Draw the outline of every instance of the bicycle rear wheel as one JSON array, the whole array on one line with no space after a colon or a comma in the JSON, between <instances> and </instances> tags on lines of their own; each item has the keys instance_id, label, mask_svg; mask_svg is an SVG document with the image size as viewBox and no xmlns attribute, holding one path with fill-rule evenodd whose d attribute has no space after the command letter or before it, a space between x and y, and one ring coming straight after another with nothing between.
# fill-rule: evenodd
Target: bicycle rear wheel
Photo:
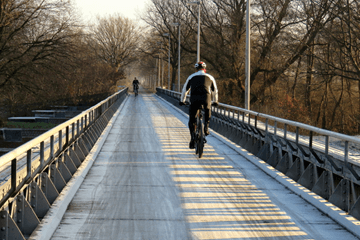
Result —
<instances>
[{"instance_id":1,"label":"bicycle rear wheel","mask_svg":"<svg viewBox=\"0 0 360 240\"><path fill-rule=\"evenodd\" d=\"M199 158L201 158L203 154L204 142L204 126L202 121L200 121L200 125L198 129L199 129L198 141L197 145L198 143L198 154Z\"/></svg>"},{"instance_id":2,"label":"bicycle rear wheel","mask_svg":"<svg viewBox=\"0 0 360 240\"><path fill-rule=\"evenodd\" d=\"M195 134L195 153L201 158L203 154L204 142L205 135L204 134L204 127L202 114L201 109L199 109L196 115L196 119Z\"/></svg>"},{"instance_id":3,"label":"bicycle rear wheel","mask_svg":"<svg viewBox=\"0 0 360 240\"><path fill-rule=\"evenodd\" d=\"M199 130L198 132L199 127L197 126L195 126L195 136L194 140L195 148L195 154L197 155L199 152L199 143L198 145L199 141Z\"/></svg>"}]
</instances>

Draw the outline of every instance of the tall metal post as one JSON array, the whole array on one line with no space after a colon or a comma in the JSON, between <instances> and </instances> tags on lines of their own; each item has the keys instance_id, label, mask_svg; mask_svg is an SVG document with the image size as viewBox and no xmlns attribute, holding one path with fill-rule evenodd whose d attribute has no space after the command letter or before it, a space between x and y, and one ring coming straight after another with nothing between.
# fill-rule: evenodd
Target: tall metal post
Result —
<instances>
[{"instance_id":1,"label":"tall metal post","mask_svg":"<svg viewBox=\"0 0 360 240\"><path fill-rule=\"evenodd\" d=\"M160 77L161 65L160 58L160 54L159 52L158 61L158 79L157 84L159 87L160 83Z\"/></svg>"},{"instance_id":2,"label":"tall metal post","mask_svg":"<svg viewBox=\"0 0 360 240\"><path fill-rule=\"evenodd\" d=\"M195 62L199 62L200 60L200 9L201 1L195 1L193 2L189 2L186 4L191 5L198 5L198 22L197 43L197 61Z\"/></svg>"},{"instance_id":3,"label":"tall metal post","mask_svg":"<svg viewBox=\"0 0 360 240\"><path fill-rule=\"evenodd\" d=\"M163 87L164 73L164 62L162 58L161 61L161 65L162 63L161 70L162 68L161 77L161 89Z\"/></svg>"},{"instance_id":4,"label":"tall metal post","mask_svg":"<svg viewBox=\"0 0 360 240\"><path fill-rule=\"evenodd\" d=\"M168 48L168 89L171 90L170 81L170 46L171 48L170 43L170 33L164 33L163 36L168 36L169 45Z\"/></svg>"},{"instance_id":5,"label":"tall metal post","mask_svg":"<svg viewBox=\"0 0 360 240\"><path fill-rule=\"evenodd\" d=\"M178 39L179 37L178 42L178 91L181 92L180 86L181 88L180 79L180 62L181 58L180 53L181 55L180 51L181 53L180 49L181 50L180 38L181 34L180 27L181 26L179 23L178 30L178 37L179 35Z\"/></svg>"},{"instance_id":6,"label":"tall metal post","mask_svg":"<svg viewBox=\"0 0 360 240\"><path fill-rule=\"evenodd\" d=\"M158 57L158 77L157 86L158 86L162 87L162 83L160 75L162 65L161 67L162 59L161 60L162 51L162 42L157 42L157 44L160 44L160 49Z\"/></svg>"},{"instance_id":7,"label":"tall metal post","mask_svg":"<svg viewBox=\"0 0 360 240\"><path fill-rule=\"evenodd\" d=\"M245 56L246 60L245 67L245 73L246 77L245 82L245 109L250 110L250 0L247 0L246 22L246 45Z\"/></svg>"},{"instance_id":8,"label":"tall metal post","mask_svg":"<svg viewBox=\"0 0 360 240\"><path fill-rule=\"evenodd\" d=\"M171 23L171 25L176 26L178 26L178 84L177 88L179 92L181 91L180 86L181 86L180 81L180 69L181 65L180 67L181 51L180 53L181 47L180 37L181 31L181 24L179 23Z\"/></svg>"},{"instance_id":9,"label":"tall metal post","mask_svg":"<svg viewBox=\"0 0 360 240\"><path fill-rule=\"evenodd\" d=\"M200 60L200 0L198 3L198 27L197 42L197 64Z\"/></svg>"},{"instance_id":10,"label":"tall metal post","mask_svg":"<svg viewBox=\"0 0 360 240\"><path fill-rule=\"evenodd\" d=\"M169 43L168 52L168 89L171 90L170 79L170 46L171 48L170 43L170 34L168 34Z\"/></svg>"}]
</instances>

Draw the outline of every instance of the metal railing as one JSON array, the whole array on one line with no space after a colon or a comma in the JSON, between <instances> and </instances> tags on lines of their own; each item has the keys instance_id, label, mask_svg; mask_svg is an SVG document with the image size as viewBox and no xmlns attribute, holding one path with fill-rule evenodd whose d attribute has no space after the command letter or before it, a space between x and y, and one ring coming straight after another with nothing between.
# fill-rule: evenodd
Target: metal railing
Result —
<instances>
[{"instance_id":1,"label":"metal railing","mask_svg":"<svg viewBox=\"0 0 360 240\"><path fill-rule=\"evenodd\" d=\"M330 131L305 124L280 118L221 103L216 107L212 107L212 116L210 127L234 142L246 149L289 177L336 205L345 211L360 219L360 139L355 137ZM177 105L181 93L159 88L157 89L158 95L171 97L173 102Z\"/></svg>"},{"instance_id":2,"label":"metal railing","mask_svg":"<svg viewBox=\"0 0 360 240\"><path fill-rule=\"evenodd\" d=\"M111 118L127 94L127 89L123 89L71 119L59 125L39 136L27 142L10 152L0 157L0 202L1 206L0 219L0 239L12 239L16 238L23 239L31 234L68 181L69 181L93 146Z\"/></svg>"}]
</instances>

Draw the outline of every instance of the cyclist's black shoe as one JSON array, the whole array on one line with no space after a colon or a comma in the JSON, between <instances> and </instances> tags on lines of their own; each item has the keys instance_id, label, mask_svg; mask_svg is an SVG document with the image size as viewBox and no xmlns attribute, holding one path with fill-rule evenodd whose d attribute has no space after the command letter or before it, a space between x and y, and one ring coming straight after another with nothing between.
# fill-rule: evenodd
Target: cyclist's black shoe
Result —
<instances>
[{"instance_id":1,"label":"cyclist's black shoe","mask_svg":"<svg viewBox=\"0 0 360 240\"><path fill-rule=\"evenodd\" d=\"M191 140L189 144L189 148L192 149L196 148L195 147L195 143L194 140Z\"/></svg>"}]
</instances>

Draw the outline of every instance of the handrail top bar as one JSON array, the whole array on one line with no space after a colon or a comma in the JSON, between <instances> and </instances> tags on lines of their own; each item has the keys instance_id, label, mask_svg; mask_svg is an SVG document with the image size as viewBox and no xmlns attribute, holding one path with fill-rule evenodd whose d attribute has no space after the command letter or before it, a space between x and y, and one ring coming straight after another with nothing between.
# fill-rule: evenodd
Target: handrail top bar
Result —
<instances>
[{"instance_id":1,"label":"handrail top bar","mask_svg":"<svg viewBox=\"0 0 360 240\"><path fill-rule=\"evenodd\" d=\"M339 133L323 129L306 124L290 120L288 120L257 112L230 105L219 103L219 107L220 106L234 110L238 110L243 112L249 114L260 117L275 121L281 123L297 127L321 134L322 135L326 135L332 137L338 138L346 141L358 143L360 144L360 138L355 137L344 134Z\"/></svg>"},{"instance_id":2,"label":"handrail top bar","mask_svg":"<svg viewBox=\"0 0 360 240\"><path fill-rule=\"evenodd\" d=\"M126 88L121 90L108 97L92 107L84 111L76 116L57 126L49 130L35 138L25 143L0 157L0 167L1 167L7 164L11 161L19 156L52 136L56 134L61 130L69 126L73 123L75 123L91 111L102 105L102 104L106 102L111 98L117 95L126 90Z\"/></svg>"},{"instance_id":3,"label":"handrail top bar","mask_svg":"<svg viewBox=\"0 0 360 240\"><path fill-rule=\"evenodd\" d=\"M337 138L343 140L360 144L360 138L355 137L335 132L319 128L306 124L284 119L261 113L260 113L253 111L234 106L221 103L219 103L219 106L222 107L227 108L232 110L241 111L245 113L264 118L278 122L301 128L310 131L315 132L319 134ZM181 93L177 92L171 90L163 89L164 90L174 93L180 94Z\"/></svg>"}]
</instances>

